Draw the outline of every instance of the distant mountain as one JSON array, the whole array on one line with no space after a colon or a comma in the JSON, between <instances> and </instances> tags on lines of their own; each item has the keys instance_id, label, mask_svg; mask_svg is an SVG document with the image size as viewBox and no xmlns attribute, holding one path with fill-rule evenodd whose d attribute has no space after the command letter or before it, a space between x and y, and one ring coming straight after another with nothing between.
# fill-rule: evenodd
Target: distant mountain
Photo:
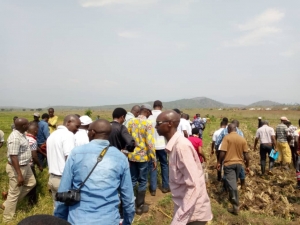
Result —
<instances>
[{"instance_id":1,"label":"distant mountain","mask_svg":"<svg viewBox=\"0 0 300 225\"><path fill-rule=\"evenodd\" d=\"M182 109L205 108L241 108L262 107L271 107L283 105L279 103L267 100L256 102L249 105L235 104L230 104L224 103L205 97L195 97L197 98L186 99L174 100L176 101L163 102L164 109L170 109L177 108ZM153 102L134 103L124 104L113 105L93 106L89 107L77 106L51 106L58 110L80 110L89 108L93 110L111 110L118 107L122 107L128 110L132 108L132 106L136 105L140 105L144 103L148 103L152 106ZM21 109L23 108L19 107L6 107L2 106L1 109L12 109L16 110L16 108Z\"/></svg>"},{"instance_id":2,"label":"distant mountain","mask_svg":"<svg viewBox=\"0 0 300 225\"><path fill-rule=\"evenodd\" d=\"M259 101L251 104L246 107L270 107L282 105L282 104L277 102L266 100L262 100L264 101Z\"/></svg>"}]
</instances>

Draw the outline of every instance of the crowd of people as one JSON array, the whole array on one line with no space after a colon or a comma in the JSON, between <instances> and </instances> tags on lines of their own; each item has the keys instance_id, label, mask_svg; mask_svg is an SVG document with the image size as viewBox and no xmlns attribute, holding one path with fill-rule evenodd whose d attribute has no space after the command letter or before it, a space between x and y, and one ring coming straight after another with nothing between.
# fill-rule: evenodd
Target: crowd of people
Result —
<instances>
[{"instance_id":1,"label":"crowd of people","mask_svg":"<svg viewBox=\"0 0 300 225\"><path fill-rule=\"evenodd\" d=\"M48 184L53 200L54 216L72 224L101 224L104 220L107 225L121 224L126 225L132 224L135 214L140 215L149 212L149 206L145 201L147 186L151 196L155 196L158 188L157 166L159 161L161 172L161 193L171 192L174 205L174 213L171 225L196 225L205 224L213 218L210 200L206 188L204 166L207 156L203 151L203 132L206 126L207 120L196 113L192 122L189 115L177 109L162 111L164 105L158 100L151 105L147 104L133 106L129 113L123 108L117 108L112 111L112 122L99 118L94 121L86 115L67 115L63 120L63 125L57 125L58 117L54 115L54 108L49 108L48 112L41 115L35 112L31 122L24 118L13 117L12 131L7 140L7 160L6 171L9 178L9 188L8 193L4 194L5 202L0 206L3 210L3 222L8 222L12 220L16 209L17 203L27 195L30 204L36 204L38 200L37 196L35 167L41 171L48 166L49 177ZM228 192L230 202L233 206L227 210L232 214L239 215L239 200L237 184L239 178L244 190L246 174L250 171L250 158L248 152L248 145L237 120L230 121L224 117L220 124L220 128L214 132L212 139L211 154L216 154L217 160L217 180L223 183L223 191ZM281 122L275 130L268 126L268 121L259 120L254 147L260 142L261 174L265 175L267 155L269 159L269 166L268 175L273 175L272 170L276 159L272 154L280 153L277 161L283 169L290 169L292 161L296 170L299 190L300 186L299 129L291 124L286 117L281 117ZM4 134L0 131L0 148L4 141Z\"/></svg>"}]
</instances>

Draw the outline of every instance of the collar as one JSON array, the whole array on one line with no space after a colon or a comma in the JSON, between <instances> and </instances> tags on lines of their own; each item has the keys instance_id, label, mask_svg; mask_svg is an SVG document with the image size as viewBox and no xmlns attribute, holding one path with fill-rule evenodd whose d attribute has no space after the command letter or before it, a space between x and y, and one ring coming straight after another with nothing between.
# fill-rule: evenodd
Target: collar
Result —
<instances>
[{"instance_id":1,"label":"collar","mask_svg":"<svg viewBox=\"0 0 300 225\"><path fill-rule=\"evenodd\" d=\"M108 140L100 139L95 139L90 142L92 143L96 143L94 144L100 145L105 147L111 144L110 143Z\"/></svg>"},{"instance_id":2,"label":"collar","mask_svg":"<svg viewBox=\"0 0 300 225\"><path fill-rule=\"evenodd\" d=\"M14 130L17 134L22 136L26 136L25 133L22 133L15 129Z\"/></svg>"},{"instance_id":3,"label":"collar","mask_svg":"<svg viewBox=\"0 0 300 225\"><path fill-rule=\"evenodd\" d=\"M176 142L179 137L182 137L181 133L177 131L168 142L166 146L166 150L171 151L172 151L173 148Z\"/></svg>"},{"instance_id":4,"label":"collar","mask_svg":"<svg viewBox=\"0 0 300 225\"><path fill-rule=\"evenodd\" d=\"M233 131L228 134L237 134L237 132L235 131Z\"/></svg>"},{"instance_id":5,"label":"collar","mask_svg":"<svg viewBox=\"0 0 300 225\"><path fill-rule=\"evenodd\" d=\"M36 140L36 137L34 135L27 133L26 136L31 137Z\"/></svg>"},{"instance_id":6,"label":"collar","mask_svg":"<svg viewBox=\"0 0 300 225\"><path fill-rule=\"evenodd\" d=\"M135 117L133 113L129 112L127 112L127 116L128 115Z\"/></svg>"},{"instance_id":7,"label":"collar","mask_svg":"<svg viewBox=\"0 0 300 225\"><path fill-rule=\"evenodd\" d=\"M68 130L66 126L62 125L60 125L56 128L59 129L63 129Z\"/></svg>"},{"instance_id":8,"label":"collar","mask_svg":"<svg viewBox=\"0 0 300 225\"><path fill-rule=\"evenodd\" d=\"M147 117L143 115L140 115L136 118L143 119L147 119Z\"/></svg>"}]
</instances>

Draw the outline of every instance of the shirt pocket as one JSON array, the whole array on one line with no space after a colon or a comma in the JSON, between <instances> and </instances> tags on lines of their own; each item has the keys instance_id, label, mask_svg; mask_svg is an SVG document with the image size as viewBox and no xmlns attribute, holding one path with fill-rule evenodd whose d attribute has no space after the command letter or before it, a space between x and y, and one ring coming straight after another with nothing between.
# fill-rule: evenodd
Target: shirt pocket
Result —
<instances>
[{"instance_id":1,"label":"shirt pocket","mask_svg":"<svg viewBox=\"0 0 300 225\"><path fill-rule=\"evenodd\" d=\"M26 152L29 148L29 143L27 139L21 139L20 142L20 151L21 153Z\"/></svg>"}]
</instances>

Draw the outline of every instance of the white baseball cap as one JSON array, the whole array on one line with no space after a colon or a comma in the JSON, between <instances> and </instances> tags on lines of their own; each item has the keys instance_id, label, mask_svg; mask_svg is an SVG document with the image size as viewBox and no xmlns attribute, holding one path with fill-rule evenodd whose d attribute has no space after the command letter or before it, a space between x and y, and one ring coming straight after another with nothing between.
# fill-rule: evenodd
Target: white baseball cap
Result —
<instances>
[{"instance_id":1,"label":"white baseball cap","mask_svg":"<svg viewBox=\"0 0 300 225\"><path fill-rule=\"evenodd\" d=\"M89 116L85 115L84 115L79 118L81 122L81 125L88 125L92 123L93 122L91 118Z\"/></svg>"}]
</instances>

